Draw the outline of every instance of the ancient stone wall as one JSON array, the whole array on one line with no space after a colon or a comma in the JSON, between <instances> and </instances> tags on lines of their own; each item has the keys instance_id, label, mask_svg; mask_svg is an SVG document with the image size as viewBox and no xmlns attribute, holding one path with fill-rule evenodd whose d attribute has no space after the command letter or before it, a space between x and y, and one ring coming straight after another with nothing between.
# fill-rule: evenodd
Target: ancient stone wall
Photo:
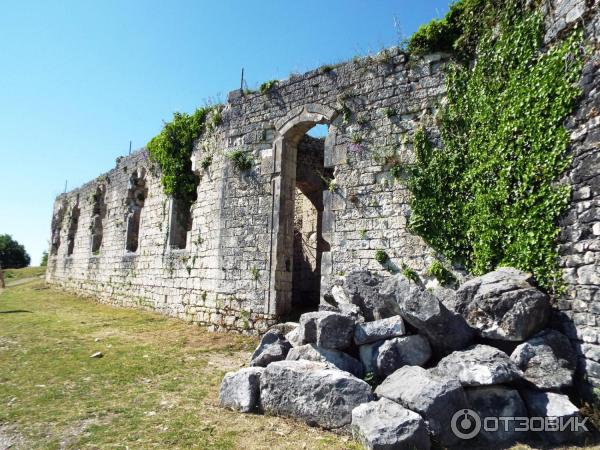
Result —
<instances>
[{"instance_id":1,"label":"ancient stone wall","mask_svg":"<svg viewBox=\"0 0 600 450\"><path fill-rule=\"evenodd\" d=\"M554 40L577 22L583 23L585 31L585 46L591 56L584 66L581 84L583 96L575 112L566 123L571 135L572 167L565 179L573 186L573 194L569 209L561 221L560 250L560 262L567 285L565 295L557 300L556 326L574 340L579 351L581 372L585 373L592 386L600 386L600 202L600 16L598 12L598 2L565 0L554 4L553 14L549 15L553 20L549 25L546 37L547 42Z\"/></svg>"},{"instance_id":2,"label":"ancient stone wall","mask_svg":"<svg viewBox=\"0 0 600 450\"><path fill-rule=\"evenodd\" d=\"M119 305L143 307L215 328L257 333L293 311L294 211L304 169L314 163L303 162L301 147L306 132L318 122L330 127L323 146L323 172L318 177L322 206L319 245L320 251L321 290L356 266L387 274L373 256L379 248L389 253L392 267L404 264L423 275L435 255L422 239L408 232L409 198L405 184L390 174L390 161L411 162L413 133L422 123L435 131L434 113L444 95L444 68L448 58L441 54L410 58L394 48L373 56L335 66L326 66L279 82L266 93L232 92L222 113L222 121L217 130L197 143L192 166L200 176L197 201L192 205L192 224L183 248L173 248L171 236L176 232L172 200L163 194L158 171L144 149L119 160L114 169L83 186L58 197L54 209L47 281L63 288ZM599 156L600 126L598 96L600 22L598 16L598 0L557 0L544 4L548 30L545 41L550 45L579 22L585 26L586 46L594 54L585 67L581 83L585 96L568 122L572 140L573 165L567 176L574 186L573 202L561 225L561 261L567 283L567 294L557 300L556 324L580 345L581 366L594 384L600 384L600 342L598 318L600 311L600 233ZM240 149L253 155L253 169L241 173L227 157L228 152ZM213 162L205 169L200 165L210 155Z\"/></svg>"},{"instance_id":3,"label":"ancient stone wall","mask_svg":"<svg viewBox=\"0 0 600 450\"><path fill-rule=\"evenodd\" d=\"M400 157L410 159L410 137L424 115L431 114L443 94L443 55L409 59L393 48L373 58L322 68L283 81L266 94L233 92L222 114L222 122L217 131L199 142L193 157L195 171L201 176L196 203L192 206L193 220L185 249L172 248L169 237L173 220L172 201L161 191L160 176L144 149L118 161L116 168L79 188L56 198L52 235L53 247L47 279L63 288L116 304L151 308L166 314L219 328L259 332L291 310L294 204L298 171L298 186L319 184L322 192L310 194L322 202L322 276L325 281L358 266L380 271L384 270L374 259L375 249L384 248L398 263L402 261L423 270L431 253L421 239L406 232L409 199L406 189L389 175L383 154L397 147ZM304 170L313 164L302 153L295 164L300 140L316 122L330 125L321 160L324 173ZM251 171L239 172L226 155L237 148L251 153L255 163ZM143 179L144 200L137 199L138 180ZM203 170L199 162L211 154L211 166ZM104 217L99 216L98 191L102 192ZM91 247L99 234L102 238L99 250ZM74 228L73 210L80 213ZM69 241L74 250L67 255Z\"/></svg>"}]
</instances>

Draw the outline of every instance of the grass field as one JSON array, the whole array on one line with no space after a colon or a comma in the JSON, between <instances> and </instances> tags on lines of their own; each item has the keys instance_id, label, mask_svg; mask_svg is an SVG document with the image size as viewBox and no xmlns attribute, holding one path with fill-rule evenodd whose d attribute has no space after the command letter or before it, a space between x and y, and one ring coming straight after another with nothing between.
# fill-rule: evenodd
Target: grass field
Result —
<instances>
[{"instance_id":1,"label":"grass field","mask_svg":"<svg viewBox=\"0 0 600 450\"><path fill-rule=\"evenodd\" d=\"M115 308L78 298L47 288L42 280L7 288L0 295L0 448L65 448L140 449L190 448L213 449L242 448L246 449L359 448L351 439L302 425L294 421L273 417L241 414L220 409L218 405L218 390L223 374L244 364L257 343L256 338L210 333L201 328L148 312ZM93 359L89 356L98 350L104 354L103 358Z\"/></svg>"},{"instance_id":2,"label":"grass field","mask_svg":"<svg viewBox=\"0 0 600 450\"><path fill-rule=\"evenodd\" d=\"M39 277L45 273L47 267L28 267L20 269L5 269L4 272L5 280L7 283L13 281L20 280L26 278L35 277Z\"/></svg>"}]
</instances>

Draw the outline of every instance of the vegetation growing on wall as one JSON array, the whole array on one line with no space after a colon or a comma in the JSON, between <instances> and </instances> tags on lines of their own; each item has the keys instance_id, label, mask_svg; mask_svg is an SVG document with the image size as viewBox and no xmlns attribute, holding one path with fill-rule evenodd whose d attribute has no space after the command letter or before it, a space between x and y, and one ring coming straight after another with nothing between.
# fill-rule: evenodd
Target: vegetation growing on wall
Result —
<instances>
[{"instance_id":1,"label":"vegetation growing on wall","mask_svg":"<svg viewBox=\"0 0 600 450\"><path fill-rule=\"evenodd\" d=\"M241 149L236 149L226 154L227 158L231 161L233 165L238 171L243 172L250 170L254 164L254 159L250 153Z\"/></svg>"},{"instance_id":2,"label":"vegetation growing on wall","mask_svg":"<svg viewBox=\"0 0 600 450\"><path fill-rule=\"evenodd\" d=\"M464 62L470 62L483 35L488 34L496 26L498 15L516 3L512 0L460 0L451 5L448 13L444 18L433 20L427 24L421 26L409 40L406 46L406 50L413 55L425 54L437 52L448 52ZM522 10L516 12L520 15L525 8L522 1L516 6Z\"/></svg>"},{"instance_id":3,"label":"vegetation growing on wall","mask_svg":"<svg viewBox=\"0 0 600 450\"><path fill-rule=\"evenodd\" d=\"M161 181L165 194L189 202L196 200L196 190L198 183L198 176L192 171L191 158L194 147L194 142L207 130L215 128L221 120L220 105L215 106L199 108L192 115L176 112L173 116L173 120L164 124L163 130L148 143L147 147L151 160L157 163L161 170Z\"/></svg>"},{"instance_id":4,"label":"vegetation growing on wall","mask_svg":"<svg viewBox=\"0 0 600 450\"><path fill-rule=\"evenodd\" d=\"M278 81L276 80L270 80L261 84L259 89L262 94L266 94L268 92L276 85Z\"/></svg>"},{"instance_id":5,"label":"vegetation growing on wall","mask_svg":"<svg viewBox=\"0 0 600 450\"><path fill-rule=\"evenodd\" d=\"M563 124L579 94L576 84L580 77L583 59L580 49L581 32L577 31L544 53L540 51L544 30L543 18L538 12L528 10L517 0L494 1L466 0L455 4L446 18L419 30L408 46L420 51L460 48L459 55L475 52L474 64L463 63L460 58L450 67L447 80L448 98L439 115L439 123L443 148L434 148L425 130L417 131L414 141L416 163L411 169L409 187L413 195L411 227L446 257L461 263L474 274L480 274L501 265L508 265L533 272L539 284L552 291L560 285L557 264L556 240L559 230L556 221L567 205L571 188L555 183L569 166L570 160L567 151L569 136Z\"/></svg>"}]
</instances>

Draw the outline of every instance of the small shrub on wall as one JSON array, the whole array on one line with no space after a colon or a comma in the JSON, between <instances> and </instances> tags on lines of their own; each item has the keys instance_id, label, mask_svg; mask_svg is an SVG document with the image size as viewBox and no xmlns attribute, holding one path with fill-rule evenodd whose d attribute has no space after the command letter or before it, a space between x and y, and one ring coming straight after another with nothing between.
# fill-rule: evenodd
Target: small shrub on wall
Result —
<instances>
[{"instance_id":1,"label":"small shrub on wall","mask_svg":"<svg viewBox=\"0 0 600 450\"><path fill-rule=\"evenodd\" d=\"M569 134L562 123L572 110L579 94L577 83L581 75L583 59L580 49L582 36L579 30L544 53L540 52L544 31L543 17L535 11L528 11L520 1L507 1L495 12L496 27L483 28L470 22L470 30L479 29L474 64L456 62L450 67L447 79L448 100L438 117L443 148L434 148L425 130L416 132L414 144L417 161L411 170L409 187L413 195L411 228L447 257L462 264L474 274L481 274L503 264L533 272L539 284L550 291L560 288L557 254L558 219L568 204L570 187L556 182L571 164L568 154ZM488 23L491 17L483 15L478 23ZM476 0L459 3L480 4Z\"/></svg>"}]
</instances>

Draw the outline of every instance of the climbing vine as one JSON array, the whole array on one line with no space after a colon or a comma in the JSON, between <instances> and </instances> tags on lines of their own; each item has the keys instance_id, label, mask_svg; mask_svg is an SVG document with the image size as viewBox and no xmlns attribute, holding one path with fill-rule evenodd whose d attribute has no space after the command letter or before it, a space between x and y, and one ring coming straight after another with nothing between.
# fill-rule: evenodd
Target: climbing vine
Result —
<instances>
[{"instance_id":1,"label":"climbing vine","mask_svg":"<svg viewBox=\"0 0 600 450\"><path fill-rule=\"evenodd\" d=\"M194 147L194 143L205 131L214 129L221 121L220 106L198 108L193 114L175 112L173 116L173 120L164 124L163 130L148 143L147 147L151 160L157 163L161 170L161 181L165 194L189 202L196 200L196 188L198 184L198 176L192 171L191 158Z\"/></svg>"},{"instance_id":2,"label":"climbing vine","mask_svg":"<svg viewBox=\"0 0 600 450\"><path fill-rule=\"evenodd\" d=\"M545 52L541 51L544 28L543 17L516 0L505 0L499 9L497 1L466 0L454 5L445 21L429 30L423 29L410 41L413 47L428 51L439 43L437 27L451 27L453 31L444 47L455 49L462 41L474 55L474 65L458 60L449 67L447 79L447 101L438 116L442 148L433 145L425 129L418 130L414 138L416 161L410 172L409 187L413 195L411 228L426 239L433 247L452 260L461 263L474 274L480 274L501 265L508 265L533 272L540 286L552 291L560 288L556 239L559 232L557 220L568 204L570 187L556 182L571 163L567 151L570 136L562 123L572 110L580 92L576 84L581 75L583 56L581 51L582 33L578 30ZM465 21L456 19L468 12Z\"/></svg>"}]
</instances>

